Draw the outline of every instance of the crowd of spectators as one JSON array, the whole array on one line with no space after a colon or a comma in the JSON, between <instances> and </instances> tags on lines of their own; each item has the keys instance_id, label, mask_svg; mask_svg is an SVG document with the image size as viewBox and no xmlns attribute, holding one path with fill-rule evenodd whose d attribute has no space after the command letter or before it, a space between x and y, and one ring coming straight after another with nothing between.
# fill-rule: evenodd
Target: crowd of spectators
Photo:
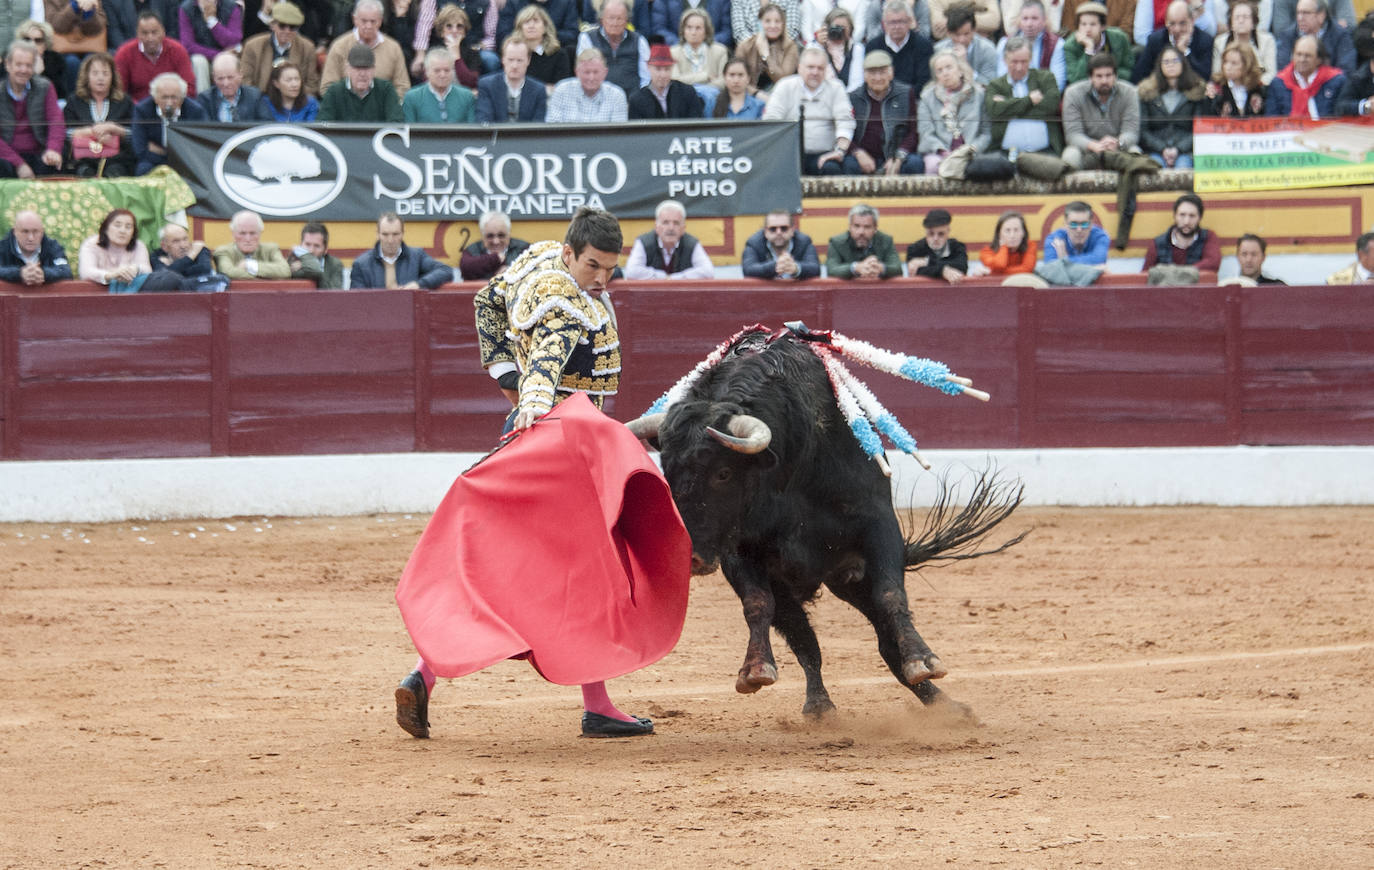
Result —
<instances>
[{"instance_id":1,"label":"crowd of spectators","mask_svg":"<svg viewBox=\"0 0 1374 870\"><path fill-rule=\"evenodd\" d=\"M0 100L0 176L142 173L164 162L167 125L207 118L224 123L338 121L442 124L532 122L603 124L654 118L803 118L804 174L930 174L978 179L1010 172L1048 179L1081 167L1148 172L1137 156L1162 169L1192 166L1192 118L1265 115L1315 118L1374 114L1374 12L1358 20L1351 0L1149 0L1047 4L1042 0L830 0L350 0L324 0L298 5L288 0L34 0L10 5L0 22L8 100Z\"/></svg>"}]
</instances>

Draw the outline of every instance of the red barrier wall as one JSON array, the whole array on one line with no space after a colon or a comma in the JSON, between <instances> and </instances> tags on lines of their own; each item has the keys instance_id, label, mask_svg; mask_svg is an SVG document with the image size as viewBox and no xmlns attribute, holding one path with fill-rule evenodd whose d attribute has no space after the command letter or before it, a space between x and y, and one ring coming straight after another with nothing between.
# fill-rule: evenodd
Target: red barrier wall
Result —
<instances>
[{"instance_id":1,"label":"red barrier wall","mask_svg":"<svg viewBox=\"0 0 1374 870\"><path fill-rule=\"evenodd\" d=\"M723 339L745 325L799 319L892 349L938 359L994 395L992 404L953 398L876 373L860 373L925 447L971 448L1374 443L1374 293L1357 287L1119 287L1047 290L993 286L951 287L906 279L871 284L737 282L617 283L615 295L623 340L624 382L612 410L622 420L639 413ZM0 295L0 459L41 459L484 450L492 445L507 405L478 364L471 286L438 291L272 292L150 296Z\"/></svg>"}]
</instances>

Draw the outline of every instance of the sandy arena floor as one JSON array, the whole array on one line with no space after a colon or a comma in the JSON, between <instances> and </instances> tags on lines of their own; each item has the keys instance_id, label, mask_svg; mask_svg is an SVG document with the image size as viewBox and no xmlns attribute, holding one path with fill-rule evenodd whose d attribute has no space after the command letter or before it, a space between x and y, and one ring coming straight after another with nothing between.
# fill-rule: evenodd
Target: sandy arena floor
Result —
<instances>
[{"instance_id":1,"label":"sandy arena floor","mask_svg":"<svg viewBox=\"0 0 1374 870\"><path fill-rule=\"evenodd\" d=\"M1038 530L1012 553L909 578L918 628L951 669L943 688L977 710L982 726L961 725L924 710L885 673L866 622L830 596L814 609L838 719L818 726L801 718L802 674L779 641L780 683L750 697L732 691L746 636L738 602L720 576L695 580L686 631L674 654L610 687L625 709L656 717L657 736L618 742L577 738L578 691L543 683L524 662L508 662L460 681L441 681L430 710L435 739L418 742L394 726L392 689L415 659L391 596L423 516L0 527L0 867L745 867L928 866L1223 868L1357 868L1374 864L1374 509L1022 510Z\"/></svg>"}]
</instances>

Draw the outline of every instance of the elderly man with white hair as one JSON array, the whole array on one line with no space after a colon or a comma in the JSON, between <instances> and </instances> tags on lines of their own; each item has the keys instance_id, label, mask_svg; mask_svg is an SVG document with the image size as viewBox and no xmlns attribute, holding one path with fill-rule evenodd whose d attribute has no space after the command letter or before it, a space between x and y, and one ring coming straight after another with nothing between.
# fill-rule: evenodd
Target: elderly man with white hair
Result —
<instances>
[{"instance_id":1,"label":"elderly man with white hair","mask_svg":"<svg viewBox=\"0 0 1374 870\"><path fill-rule=\"evenodd\" d=\"M856 126L854 110L844 87L837 79L827 77L828 53L817 45L811 45L801 51L798 74L783 78L774 87L762 116L763 120L803 120L803 175L837 175L843 173L843 160L848 151Z\"/></svg>"},{"instance_id":2,"label":"elderly man with white hair","mask_svg":"<svg viewBox=\"0 0 1374 870\"><path fill-rule=\"evenodd\" d=\"M136 174L143 175L166 162L167 128L176 122L208 122L209 117L204 108L195 100L187 99L188 83L176 73L167 72L154 77L150 85L150 94L134 106L132 117L132 145L137 161Z\"/></svg>"},{"instance_id":3,"label":"elderly man with white hair","mask_svg":"<svg viewBox=\"0 0 1374 870\"><path fill-rule=\"evenodd\" d=\"M629 255L624 270L625 278L633 280L674 279L713 279L714 267L699 240L685 231L686 216L685 207L679 202L671 199L660 202L656 208L654 230L637 237Z\"/></svg>"},{"instance_id":4,"label":"elderly man with white hair","mask_svg":"<svg viewBox=\"0 0 1374 870\"><path fill-rule=\"evenodd\" d=\"M494 210L483 213L479 219L478 226L482 240L473 242L462 249L459 266L462 280L489 280L499 274L530 246L530 242L512 236L512 225L509 216L503 212Z\"/></svg>"},{"instance_id":5,"label":"elderly man with white hair","mask_svg":"<svg viewBox=\"0 0 1374 870\"><path fill-rule=\"evenodd\" d=\"M384 8L380 0L357 0L352 15L353 29L337 37L330 46L321 75L320 88L322 92L345 77L350 49L357 45L365 45L373 51L375 76L390 82L399 97L403 98L411 83L403 49L395 39L381 32Z\"/></svg>"},{"instance_id":6,"label":"elderly man with white hair","mask_svg":"<svg viewBox=\"0 0 1374 870\"><path fill-rule=\"evenodd\" d=\"M254 212L246 210L238 212L231 218L230 228L235 240L215 249L213 257L216 270L232 279L290 279L291 270L278 245L260 240L264 225L260 216Z\"/></svg>"},{"instance_id":7,"label":"elderly man with white hair","mask_svg":"<svg viewBox=\"0 0 1374 870\"><path fill-rule=\"evenodd\" d=\"M6 56L5 95L0 97L0 177L32 178L36 175L52 175L60 169L66 133L63 115L58 106L55 89L48 79L34 73L39 57L37 46L29 42L17 41L9 46Z\"/></svg>"}]
</instances>

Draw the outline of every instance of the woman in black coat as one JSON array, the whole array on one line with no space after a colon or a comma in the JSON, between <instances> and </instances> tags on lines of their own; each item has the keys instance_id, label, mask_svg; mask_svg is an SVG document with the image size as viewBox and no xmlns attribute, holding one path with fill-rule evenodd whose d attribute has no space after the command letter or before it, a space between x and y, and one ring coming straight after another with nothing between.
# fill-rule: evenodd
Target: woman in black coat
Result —
<instances>
[{"instance_id":1,"label":"woman in black coat","mask_svg":"<svg viewBox=\"0 0 1374 870\"><path fill-rule=\"evenodd\" d=\"M1207 86L1206 95L1207 99L1206 114L1219 117L1238 118L1261 116L1265 115L1267 90L1262 79L1262 72L1256 54L1246 42L1226 47L1222 56L1221 69Z\"/></svg>"},{"instance_id":2,"label":"woman in black coat","mask_svg":"<svg viewBox=\"0 0 1374 870\"><path fill-rule=\"evenodd\" d=\"M125 93L110 54L93 53L86 56L79 67L75 89L62 111L67 128L68 152L75 175L86 177L101 175L106 177L131 176L135 174L136 160L131 141L131 129L133 102ZM77 158L75 153L79 146L84 150L100 153ZM117 149L114 145L115 137L119 139Z\"/></svg>"}]
</instances>

